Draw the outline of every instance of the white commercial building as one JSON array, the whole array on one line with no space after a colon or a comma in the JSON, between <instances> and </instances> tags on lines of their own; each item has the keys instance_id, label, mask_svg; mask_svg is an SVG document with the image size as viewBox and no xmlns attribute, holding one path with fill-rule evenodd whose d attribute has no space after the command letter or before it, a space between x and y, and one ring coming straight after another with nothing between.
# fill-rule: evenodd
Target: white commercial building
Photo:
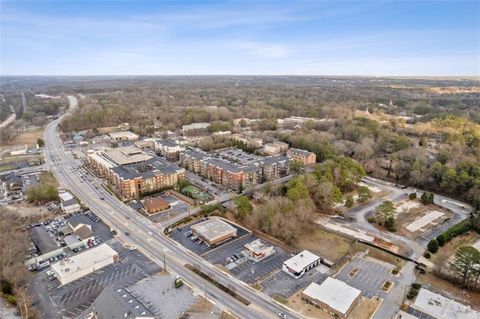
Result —
<instances>
[{"instance_id":1,"label":"white commercial building","mask_svg":"<svg viewBox=\"0 0 480 319\"><path fill-rule=\"evenodd\" d=\"M474 310L469 306L460 303L424 288L421 288L415 301L414 308L432 317L439 319L461 318L464 319L480 319L480 313Z\"/></svg>"},{"instance_id":2,"label":"white commercial building","mask_svg":"<svg viewBox=\"0 0 480 319\"><path fill-rule=\"evenodd\" d=\"M260 239L257 239L253 241L244 245L245 250L249 257L255 261L259 261L269 256L274 253L274 249L273 246L265 243Z\"/></svg>"},{"instance_id":3,"label":"white commercial building","mask_svg":"<svg viewBox=\"0 0 480 319\"><path fill-rule=\"evenodd\" d=\"M355 306L361 296L361 292L360 290L350 286L344 282L334 278L328 277L321 285L313 282L302 292L302 300L338 318L346 318Z\"/></svg>"},{"instance_id":4,"label":"white commercial building","mask_svg":"<svg viewBox=\"0 0 480 319\"><path fill-rule=\"evenodd\" d=\"M130 131L117 131L119 132L114 132L108 133L109 136L112 140L117 141L128 141L126 140L133 141L138 140L139 136L136 134Z\"/></svg>"},{"instance_id":5,"label":"white commercial building","mask_svg":"<svg viewBox=\"0 0 480 319\"><path fill-rule=\"evenodd\" d=\"M310 252L306 250L285 261L282 266L282 270L293 277L297 279L299 278L307 272L317 266L320 262L321 258Z\"/></svg>"},{"instance_id":6,"label":"white commercial building","mask_svg":"<svg viewBox=\"0 0 480 319\"><path fill-rule=\"evenodd\" d=\"M69 283L115 262L118 260L118 253L105 243L97 247L89 249L84 252L62 260L56 263L51 266L52 270L62 285Z\"/></svg>"},{"instance_id":7,"label":"white commercial building","mask_svg":"<svg viewBox=\"0 0 480 319\"><path fill-rule=\"evenodd\" d=\"M67 192L61 192L63 193L59 193L59 195L61 203L61 207L65 214L75 213L80 211L81 207L78 202L73 196L71 193Z\"/></svg>"}]
</instances>

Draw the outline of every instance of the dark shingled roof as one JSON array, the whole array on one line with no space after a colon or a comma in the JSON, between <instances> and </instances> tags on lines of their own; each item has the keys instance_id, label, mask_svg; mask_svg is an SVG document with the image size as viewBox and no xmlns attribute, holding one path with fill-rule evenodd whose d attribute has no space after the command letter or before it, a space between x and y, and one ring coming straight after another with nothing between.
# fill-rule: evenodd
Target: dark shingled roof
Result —
<instances>
[{"instance_id":1,"label":"dark shingled roof","mask_svg":"<svg viewBox=\"0 0 480 319\"><path fill-rule=\"evenodd\" d=\"M184 154L194 158L200 160L209 156L207 153L197 149L187 149L184 153Z\"/></svg>"},{"instance_id":2,"label":"dark shingled roof","mask_svg":"<svg viewBox=\"0 0 480 319\"><path fill-rule=\"evenodd\" d=\"M285 161L289 162L291 160L287 157L282 155L278 155L276 156L268 156L258 162L261 162L265 164L270 165L271 165L279 163Z\"/></svg>"},{"instance_id":3,"label":"dark shingled roof","mask_svg":"<svg viewBox=\"0 0 480 319\"><path fill-rule=\"evenodd\" d=\"M117 166L110 169L117 174L122 178L127 180L142 177L145 179L151 178L160 174L172 174L176 172L177 168L171 164L160 161L157 157L154 157L149 160L143 162L125 165Z\"/></svg>"},{"instance_id":4,"label":"dark shingled roof","mask_svg":"<svg viewBox=\"0 0 480 319\"><path fill-rule=\"evenodd\" d=\"M56 243L56 242L48 233L43 226L39 226L30 229L30 235L32 239L32 240L40 252L41 254L45 254L55 250L59 248Z\"/></svg>"},{"instance_id":5,"label":"dark shingled roof","mask_svg":"<svg viewBox=\"0 0 480 319\"><path fill-rule=\"evenodd\" d=\"M161 144L161 145L169 147L174 147L179 145L174 141L170 139L160 139L162 140L157 140L157 143Z\"/></svg>"}]
</instances>

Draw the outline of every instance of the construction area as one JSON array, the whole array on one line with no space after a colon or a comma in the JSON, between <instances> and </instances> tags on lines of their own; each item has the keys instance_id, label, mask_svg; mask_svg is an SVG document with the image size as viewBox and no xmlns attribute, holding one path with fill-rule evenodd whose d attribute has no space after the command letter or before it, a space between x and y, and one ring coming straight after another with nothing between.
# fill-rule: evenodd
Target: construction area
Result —
<instances>
[{"instance_id":1,"label":"construction area","mask_svg":"<svg viewBox=\"0 0 480 319\"><path fill-rule=\"evenodd\" d=\"M437 226L441 225L452 218L454 214L452 212L435 205L424 205L416 200L403 200L395 203L396 209L396 224L399 233L413 239L418 238L434 230Z\"/></svg>"}]
</instances>

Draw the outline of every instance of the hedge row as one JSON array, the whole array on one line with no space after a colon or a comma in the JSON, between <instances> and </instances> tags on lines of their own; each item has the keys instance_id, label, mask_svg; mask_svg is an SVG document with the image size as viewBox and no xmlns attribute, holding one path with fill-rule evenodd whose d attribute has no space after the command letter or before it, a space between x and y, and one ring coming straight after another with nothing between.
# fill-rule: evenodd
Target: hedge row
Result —
<instances>
[{"instance_id":1,"label":"hedge row","mask_svg":"<svg viewBox=\"0 0 480 319\"><path fill-rule=\"evenodd\" d=\"M442 246L454 238L467 232L473 229L473 224L471 220L467 219L463 221L449 228L449 229L437 236L436 240L437 240L439 246Z\"/></svg>"}]
</instances>

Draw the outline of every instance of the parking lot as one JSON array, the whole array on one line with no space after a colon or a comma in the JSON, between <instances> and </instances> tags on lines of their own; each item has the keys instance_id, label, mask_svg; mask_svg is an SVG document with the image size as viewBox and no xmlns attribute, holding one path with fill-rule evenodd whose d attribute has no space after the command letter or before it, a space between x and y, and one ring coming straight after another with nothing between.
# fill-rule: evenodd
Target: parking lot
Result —
<instances>
[{"instance_id":1,"label":"parking lot","mask_svg":"<svg viewBox=\"0 0 480 319\"><path fill-rule=\"evenodd\" d=\"M161 270L160 267L140 252L136 250L131 251L122 247L121 243L115 242L110 245L118 252L120 259L120 263L113 264L96 271L64 286L59 286L59 282L45 271L40 273L36 276L35 281L47 281L50 293L52 302L62 310L62 315L66 317L72 318L77 316L89 306L105 287L114 285L123 287L127 287L144 278ZM50 305L41 305L41 307L47 307Z\"/></svg>"},{"instance_id":2,"label":"parking lot","mask_svg":"<svg viewBox=\"0 0 480 319\"><path fill-rule=\"evenodd\" d=\"M410 305L406 311L407 313L412 315L420 319L434 319L436 318L417 310L411 306Z\"/></svg>"},{"instance_id":3,"label":"parking lot","mask_svg":"<svg viewBox=\"0 0 480 319\"><path fill-rule=\"evenodd\" d=\"M67 222L73 225L82 224L90 225L94 234L96 239L98 239L102 242L105 242L112 238L112 235L109 227L101 221L101 219L94 214L90 212L86 212L86 214L81 214L75 215L67 219Z\"/></svg>"},{"instance_id":4,"label":"parking lot","mask_svg":"<svg viewBox=\"0 0 480 319\"><path fill-rule=\"evenodd\" d=\"M277 294L287 297L291 295L299 289L305 287L313 280L321 282L326 278L325 273L329 270L324 266L319 266L314 270L299 279L295 279L281 271L283 262L291 257L289 253L280 247L274 246L274 252L270 255L259 261L252 261L244 251L244 246L249 243L259 238L244 229L232 224L231 225L237 228L238 236L223 243L215 247L210 247L203 243L199 245L192 241L188 235L193 224L185 226L180 230L174 230L170 237L195 253L201 256L206 260L215 265L219 265L225 268L235 277L249 284L260 283L268 294L272 295Z\"/></svg>"},{"instance_id":5,"label":"parking lot","mask_svg":"<svg viewBox=\"0 0 480 319\"><path fill-rule=\"evenodd\" d=\"M148 216L147 217L151 220L155 222L160 222L174 217L180 214L187 213L191 207L189 205L174 196L166 194L157 195L164 200L170 204L170 208Z\"/></svg>"},{"instance_id":6,"label":"parking lot","mask_svg":"<svg viewBox=\"0 0 480 319\"><path fill-rule=\"evenodd\" d=\"M316 268L308 272L303 276L298 279L296 279L281 270L276 273L262 282L261 284L263 288L262 292L266 293L268 295L273 296L278 295L287 298L291 296L300 290L308 286L311 282L315 282L320 285L329 276L325 271L329 271L320 265Z\"/></svg>"},{"instance_id":7,"label":"parking lot","mask_svg":"<svg viewBox=\"0 0 480 319\"><path fill-rule=\"evenodd\" d=\"M202 255L212 250L216 250L221 247L226 245L243 237L250 234L247 230L230 223L229 224L237 229L237 237L230 239L219 244L218 246L214 247L209 246L205 243L198 244L192 241L189 235L191 235L191 226L204 221L203 219L190 224L174 230L170 235L171 238L179 243L183 246L195 253L199 255Z\"/></svg>"},{"instance_id":8,"label":"parking lot","mask_svg":"<svg viewBox=\"0 0 480 319\"><path fill-rule=\"evenodd\" d=\"M203 254L202 257L204 258L213 264L219 264L226 267L236 277L247 283L251 284L267 276L276 270L281 269L283 261L289 258L289 254L281 248L275 246L273 254L258 262L256 262L242 255L242 251L244 250L244 245L259 238L253 235L247 234L242 237L236 239ZM235 254L239 255L241 258L232 263L227 263L226 260Z\"/></svg>"},{"instance_id":9,"label":"parking lot","mask_svg":"<svg viewBox=\"0 0 480 319\"><path fill-rule=\"evenodd\" d=\"M336 277L337 279L341 280L354 287L361 290L364 296L370 298L374 296L386 297L386 293L382 291L381 286L387 281L391 281L395 287L398 282L398 278L390 273L396 266L368 257L363 257L363 255L358 255L347 264ZM351 270L358 269L355 275L351 277Z\"/></svg>"}]
</instances>

